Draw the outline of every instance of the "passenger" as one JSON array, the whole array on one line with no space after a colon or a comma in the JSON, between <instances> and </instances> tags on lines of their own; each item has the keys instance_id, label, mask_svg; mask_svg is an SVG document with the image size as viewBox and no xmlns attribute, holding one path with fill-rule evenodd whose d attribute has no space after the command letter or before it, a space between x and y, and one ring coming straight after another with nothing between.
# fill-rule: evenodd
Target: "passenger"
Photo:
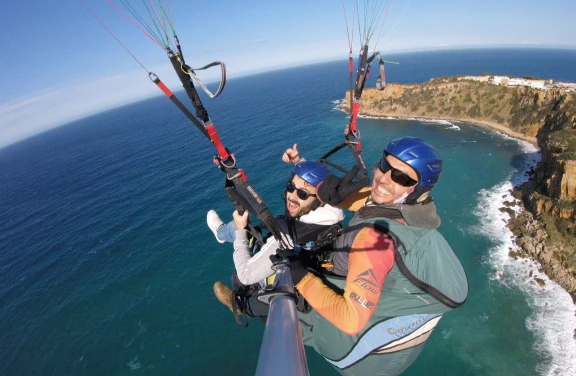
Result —
<instances>
[{"instance_id":1,"label":"passenger","mask_svg":"<svg viewBox=\"0 0 576 376\"><path fill-rule=\"evenodd\" d=\"M263 316L267 314L268 307L255 299L250 299L252 293L258 290L260 282L273 274L272 263L269 257L275 253L279 246L275 238L270 236L259 250L250 245L249 233L246 229L248 222L248 211L241 216L236 210L233 214L234 221L224 225L215 211L211 210L207 216L208 225L219 242L234 242L234 250L233 257L236 271L232 278L232 284L235 290L236 294L223 283L219 281L214 284L214 292L219 301L226 305L235 313L245 313L250 316ZM309 248L319 239L323 238L328 232L340 229L339 223L344 217L343 211L326 204L322 204L316 197L316 187L328 176L333 174L323 163L312 161L301 161L294 166L291 177L287 182L285 190L286 210L285 216L277 219L282 233L290 235L284 238L292 249L294 244ZM235 309L236 303L240 303L239 307Z\"/></svg>"},{"instance_id":2,"label":"passenger","mask_svg":"<svg viewBox=\"0 0 576 376\"><path fill-rule=\"evenodd\" d=\"M350 178L357 170L343 178L328 176L317 190L318 197L323 202L357 212L335 241L334 248L329 258L332 267L319 271L310 271L307 258L283 251L272 257L273 261L286 256L291 262L292 278L296 288L313 309L307 313L299 312L302 333L305 344L311 346L343 375L397 375L410 366L423 349L425 342L444 313L463 304L468 294L468 281L463 267L444 237L437 230L441 222L430 194L438 181L442 170L442 159L433 147L419 138L405 137L391 141L384 151L382 159L374 165L374 178L371 187L357 188L358 182L350 183Z\"/></svg>"}]
</instances>

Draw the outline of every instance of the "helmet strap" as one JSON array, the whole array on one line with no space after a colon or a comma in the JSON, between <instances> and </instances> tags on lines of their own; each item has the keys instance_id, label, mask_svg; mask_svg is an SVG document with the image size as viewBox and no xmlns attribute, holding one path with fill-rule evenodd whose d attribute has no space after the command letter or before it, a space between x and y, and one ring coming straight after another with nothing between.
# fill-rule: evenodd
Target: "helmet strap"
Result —
<instances>
[{"instance_id":1,"label":"helmet strap","mask_svg":"<svg viewBox=\"0 0 576 376\"><path fill-rule=\"evenodd\" d=\"M405 204L410 205L414 205L426 201L430 195L431 189L418 186L406 197Z\"/></svg>"},{"instance_id":2,"label":"helmet strap","mask_svg":"<svg viewBox=\"0 0 576 376\"><path fill-rule=\"evenodd\" d=\"M311 212L319 208L319 207L324 204L317 198L315 198L315 200L311 206L311 208L310 212Z\"/></svg>"}]
</instances>

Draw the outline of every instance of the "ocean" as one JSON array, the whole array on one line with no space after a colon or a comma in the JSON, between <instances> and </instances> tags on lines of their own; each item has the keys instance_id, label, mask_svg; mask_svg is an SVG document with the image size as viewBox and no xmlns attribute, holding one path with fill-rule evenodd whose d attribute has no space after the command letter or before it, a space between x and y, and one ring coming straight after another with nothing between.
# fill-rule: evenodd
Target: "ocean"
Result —
<instances>
[{"instance_id":1,"label":"ocean","mask_svg":"<svg viewBox=\"0 0 576 376\"><path fill-rule=\"evenodd\" d=\"M204 219L208 210L215 209L225 221L231 220L232 207L223 190L225 176L211 163L215 149L166 97L160 96L88 117L0 149L0 375L249 375L255 373L264 325L252 320L246 330L237 326L230 311L214 298L211 285L218 280L228 283L233 269L231 244L217 244ZM576 375L575 307L569 295L537 270L539 266L528 260L514 260L506 255L516 246L504 224L507 215L499 210L510 197L511 187L527 179L527 171L541 158L534 147L478 125L457 122L361 118L359 124L366 163L378 160L387 141L405 135L422 137L437 147L444 159L444 171L433 195L443 222L440 229L464 265L471 287L466 305L443 316L421 355L404 375ZM348 88L348 62L343 60L230 79L222 95L215 100L203 99L225 146L236 155L237 162L275 214L283 212L282 189L292 169L281 161L282 152L296 142L303 156L314 160L342 141L348 115L336 108ZM438 76L483 73L537 76L576 83L576 50L530 49L490 49L408 53L384 57L401 63L387 67L388 82L419 83ZM338 374L312 349L306 350L311 375ZM347 166L354 162L345 150L335 160ZM534 277L543 278L545 287L534 284ZM366 85L373 88L377 70Z\"/></svg>"}]
</instances>

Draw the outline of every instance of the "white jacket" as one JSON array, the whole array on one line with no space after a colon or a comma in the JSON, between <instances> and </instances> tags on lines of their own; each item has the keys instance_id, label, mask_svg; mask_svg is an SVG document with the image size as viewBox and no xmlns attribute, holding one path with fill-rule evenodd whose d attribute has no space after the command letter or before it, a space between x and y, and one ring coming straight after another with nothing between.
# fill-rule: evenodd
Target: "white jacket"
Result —
<instances>
[{"instance_id":1,"label":"white jacket","mask_svg":"<svg viewBox=\"0 0 576 376\"><path fill-rule=\"evenodd\" d=\"M278 243L274 237L269 237L259 252L252 257L248 240L248 232L244 229L240 229L235 232L234 250L233 257L238 278L243 284L248 285L256 283L266 278L274 273L272 269L272 263L269 258L279 248ZM324 205L309 213L298 218L300 222L327 226L336 224L344 219L344 214L342 210L328 205ZM286 236L289 245L293 246L289 236Z\"/></svg>"}]
</instances>

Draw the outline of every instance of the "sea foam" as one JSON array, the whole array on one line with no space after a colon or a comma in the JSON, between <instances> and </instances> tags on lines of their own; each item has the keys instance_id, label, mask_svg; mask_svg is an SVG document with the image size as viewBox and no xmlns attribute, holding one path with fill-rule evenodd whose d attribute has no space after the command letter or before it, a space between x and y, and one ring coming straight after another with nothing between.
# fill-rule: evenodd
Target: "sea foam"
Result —
<instances>
[{"instance_id":1,"label":"sea foam","mask_svg":"<svg viewBox=\"0 0 576 376\"><path fill-rule=\"evenodd\" d=\"M540 159L540 155L532 145L523 141L518 141L527 156L512 174L508 180L487 190L479 191L480 198L475 214L484 219L477 229L494 243L487 259L494 271L490 279L507 287L517 287L526 294L526 301L532 312L526 321L527 328L535 333L534 349L547 360L537 366L537 373L544 375L576 375L576 340L573 335L576 325L575 306L569 294L544 274L538 271L540 266L537 262L527 259L514 259L509 256L509 250L518 251L519 247L515 244L512 232L502 224L510 219L509 214L500 211L506 201L512 202L517 201L511 194L512 188L528 180L528 170L535 168ZM546 282L542 287L533 282L536 277ZM517 212L522 210L520 206L509 207Z\"/></svg>"}]
</instances>

